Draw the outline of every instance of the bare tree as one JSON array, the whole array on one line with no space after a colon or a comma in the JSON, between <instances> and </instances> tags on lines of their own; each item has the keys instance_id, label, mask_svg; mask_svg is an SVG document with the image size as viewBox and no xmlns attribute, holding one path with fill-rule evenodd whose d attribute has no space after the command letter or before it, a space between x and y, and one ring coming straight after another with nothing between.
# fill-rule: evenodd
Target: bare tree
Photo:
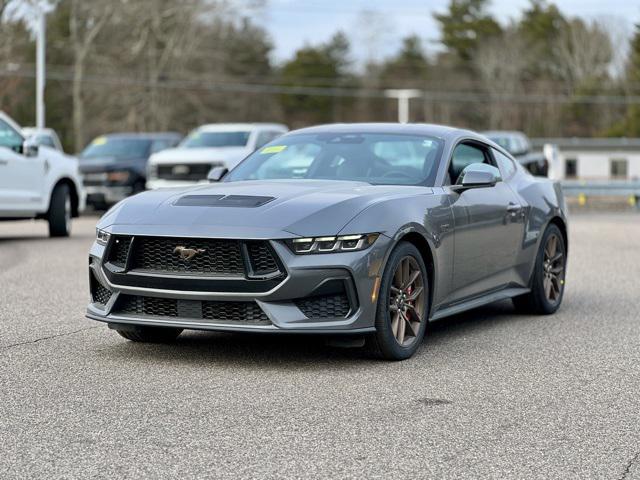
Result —
<instances>
[{"instance_id":1,"label":"bare tree","mask_svg":"<svg viewBox=\"0 0 640 480\"><path fill-rule=\"evenodd\" d=\"M500 96L517 94L522 92L523 73L526 69L530 61L524 41L521 36L514 31L509 30L500 37L483 43L479 48L474 59L475 68L479 73L486 92L492 97L488 107L490 128L504 128L508 125L513 125L514 116L517 112Z\"/></svg>"},{"instance_id":2,"label":"bare tree","mask_svg":"<svg viewBox=\"0 0 640 480\"><path fill-rule=\"evenodd\" d=\"M83 91L85 71L89 55L96 39L113 14L116 2L105 0L86 2L82 0L71 0L69 19L70 40L73 52L73 71L72 92L73 114L74 145L77 151L85 146L85 109Z\"/></svg>"},{"instance_id":3,"label":"bare tree","mask_svg":"<svg viewBox=\"0 0 640 480\"><path fill-rule=\"evenodd\" d=\"M588 23L580 19L574 19L567 23L566 28L561 32L560 37L553 50L558 60L557 65L559 76L563 78L570 92L573 92L575 88L590 79L600 79L607 76L613 58L612 41L606 29L597 22Z\"/></svg>"}]
</instances>

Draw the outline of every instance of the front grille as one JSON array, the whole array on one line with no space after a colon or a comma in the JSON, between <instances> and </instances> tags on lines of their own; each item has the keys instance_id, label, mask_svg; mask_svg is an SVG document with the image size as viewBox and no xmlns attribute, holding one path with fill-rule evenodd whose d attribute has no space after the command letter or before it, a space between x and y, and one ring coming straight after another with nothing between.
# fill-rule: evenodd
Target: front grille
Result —
<instances>
[{"instance_id":1,"label":"front grille","mask_svg":"<svg viewBox=\"0 0 640 480\"><path fill-rule=\"evenodd\" d=\"M261 323L259 324L270 323L268 318L262 309L254 302L226 302L204 301L202 304L202 314L204 319L225 322Z\"/></svg>"},{"instance_id":2,"label":"front grille","mask_svg":"<svg viewBox=\"0 0 640 480\"><path fill-rule=\"evenodd\" d=\"M253 301L239 302L182 300L141 296L121 295L114 310L116 314L193 319L201 319L229 323L236 323L269 324L269 319L262 309Z\"/></svg>"},{"instance_id":3,"label":"front grille","mask_svg":"<svg viewBox=\"0 0 640 480\"><path fill-rule=\"evenodd\" d=\"M218 275L244 275L244 266L239 241L232 240L174 238L151 237L135 237L130 264L130 269L135 269L159 272L182 273ZM182 247L197 251L196 255L189 260L182 259L176 247Z\"/></svg>"},{"instance_id":4,"label":"front grille","mask_svg":"<svg viewBox=\"0 0 640 480\"><path fill-rule=\"evenodd\" d=\"M112 292L106 288L99 282L95 276L95 275L91 270L90 275L90 285L92 302L104 306L106 306L112 295Z\"/></svg>"},{"instance_id":5,"label":"front grille","mask_svg":"<svg viewBox=\"0 0 640 480\"><path fill-rule=\"evenodd\" d=\"M339 294L324 295L302 298L294 301L295 304L307 318L343 318L347 316L350 310L350 305L346 293L337 293Z\"/></svg>"},{"instance_id":6,"label":"front grille","mask_svg":"<svg viewBox=\"0 0 640 480\"><path fill-rule=\"evenodd\" d=\"M113 237L109 248L108 263L116 267L136 271L175 274L186 274L196 276L223 277L227 276L236 278L273 276L285 272L280 268L276 255L268 241L253 241L159 237L135 237L118 235ZM191 258L183 258L180 253L185 249L195 251Z\"/></svg>"},{"instance_id":7,"label":"front grille","mask_svg":"<svg viewBox=\"0 0 640 480\"><path fill-rule=\"evenodd\" d=\"M276 272L280 269L279 268L274 256L274 254L267 242L247 242L247 248L253 273L257 275L264 275Z\"/></svg>"},{"instance_id":8,"label":"front grille","mask_svg":"<svg viewBox=\"0 0 640 480\"><path fill-rule=\"evenodd\" d=\"M214 165L206 163L190 164L165 164L157 166L157 176L159 179L170 180L177 180L194 181L205 180L209 172Z\"/></svg>"},{"instance_id":9,"label":"front grille","mask_svg":"<svg viewBox=\"0 0 640 480\"><path fill-rule=\"evenodd\" d=\"M117 313L141 315L146 315L168 317L178 317L177 300L175 299L161 298L140 296L122 295L118 298Z\"/></svg>"}]
</instances>

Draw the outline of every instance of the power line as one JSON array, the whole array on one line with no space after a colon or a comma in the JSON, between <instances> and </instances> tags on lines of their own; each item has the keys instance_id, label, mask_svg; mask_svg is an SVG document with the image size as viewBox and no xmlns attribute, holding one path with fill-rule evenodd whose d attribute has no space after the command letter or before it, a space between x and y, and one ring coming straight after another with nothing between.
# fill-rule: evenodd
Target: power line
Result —
<instances>
[{"instance_id":1,"label":"power line","mask_svg":"<svg viewBox=\"0 0 640 480\"><path fill-rule=\"evenodd\" d=\"M385 89L348 87L312 87L299 85L265 84L220 81L219 79L199 80L164 79L157 83L132 77L121 76L87 75L82 83L97 85L136 87L151 87L170 90L203 91L222 93L270 94L285 95L304 95L351 98L386 98ZM509 93L497 94L431 90L419 90L424 101L436 103L444 102L453 103L500 103L523 104L590 104L623 106L640 104L640 96L602 95L579 95L573 96L557 94L535 93ZM0 77L11 78L35 78L35 72L0 70ZM73 74L48 71L47 76L49 80L69 82L73 81Z\"/></svg>"}]
</instances>

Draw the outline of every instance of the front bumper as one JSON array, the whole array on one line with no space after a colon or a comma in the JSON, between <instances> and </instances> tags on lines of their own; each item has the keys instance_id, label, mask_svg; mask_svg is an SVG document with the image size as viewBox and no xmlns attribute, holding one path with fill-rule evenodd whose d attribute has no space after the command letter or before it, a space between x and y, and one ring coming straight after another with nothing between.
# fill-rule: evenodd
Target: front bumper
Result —
<instances>
[{"instance_id":1,"label":"front bumper","mask_svg":"<svg viewBox=\"0 0 640 480\"><path fill-rule=\"evenodd\" d=\"M161 326L200 330L294 333L352 334L374 331L377 280L390 239L381 235L373 246L364 251L309 255L294 255L282 241L268 241L283 267L285 276L259 288L245 288L242 284L220 279L213 281L214 289L199 286L186 290L180 283L185 277L180 275L149 275L138 277L131 271L131 276L115 275L108 263L103 262L105 248L95 242L91 250L89 262L91 280L110 293L95 294L92 286L92 300L87 309L87 318L114 324ZM165 315L148 314L120 308L123 302L130 302L133 297L151 298L148 303L162 303ZM205 318L204 311L225 311L224 318L211 317ZM132 277L142 278L144 282L131 281Z\"/></svg>"},{"instance_id":2,"label":"front bumper","mask_svg":"<svg viewBox=\"0 0 640 480\"><path fill-rule=\"evenodd\" d=\"M152 190L162 188L170 188L177 187L181 188L207 184L210 182L205 179L197 181L179 180L170 180L154 178L147 179L147 189Z\"/></svg>"},{"instance_id":3,"label":"front bumper","mask_svg":"<svg viewBox=\"0 0 640 480\"><path fill-rule=\"evenodd\" d=\"M133 188L131 185L121 186L109 186L103 185L101 186L85 186L84 188L86 192L86 203L89 205L112 205L130 196L133 192Z\"/></svg>"}]
</instances>

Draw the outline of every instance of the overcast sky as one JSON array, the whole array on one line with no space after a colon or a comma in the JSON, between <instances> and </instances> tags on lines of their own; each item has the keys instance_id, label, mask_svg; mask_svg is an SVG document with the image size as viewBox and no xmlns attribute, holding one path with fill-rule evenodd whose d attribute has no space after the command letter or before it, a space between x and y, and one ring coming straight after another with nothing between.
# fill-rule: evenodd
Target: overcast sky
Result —
<instances>
[{"instance_id":1,"label":"overcast sky","mask_svg":"<svg viewBox=\"0 0 640 480\"><path fill-rule=\"evenodd\" d=\"M314 44L326 40L338 29L345 31L352 41L355 60L361 61L371 56L379 58L387 56L397 50L403 37L415 33L424 39L425 47L433 52L437 50L438 29L431 13L446 11L449 0L269 0L267 10L260 20L270 33L275 46L274 59L279 62L292 56L293 52L306 43ZM614 26L624 35L629 35L633 30L633 24L640 21L640 2L629 0L556 0L556 4L567 15L575 15L590 19L601 19ZM499 21L505 24L511 19L518 18L521 11L529 5L529 0L492 0L491 10ZM364 11L373 11L375 15L363 16Z\"/></svg>"}]
</instances>

